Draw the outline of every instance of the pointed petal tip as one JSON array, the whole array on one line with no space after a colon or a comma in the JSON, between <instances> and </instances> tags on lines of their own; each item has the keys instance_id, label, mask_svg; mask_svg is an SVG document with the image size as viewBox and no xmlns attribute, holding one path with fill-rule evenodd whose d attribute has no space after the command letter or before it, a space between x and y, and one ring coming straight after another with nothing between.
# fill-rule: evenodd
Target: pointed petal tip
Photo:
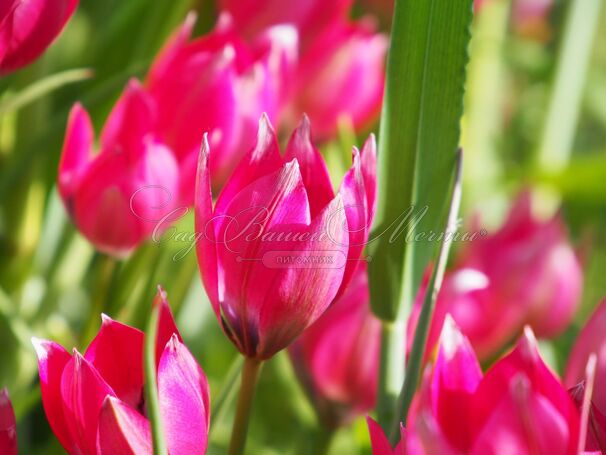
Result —
<instances>
[{"instance_id":1,"label":"pointed petal tip","mask_svg":"<svg viewBox=\"0 0 606 455\"><path fill-rule=\"evenodd\" d=\"M10 397L8 391L9 390L5 387L4 387L0 389L0 408L4 406L8 403L10 403Z\"/></svg>"},{"instance_id":2,"label":"pointed petal tip","mask_svg":"<svg viewBox=\"0 0 606 455\"><path fill-rule=\"evenodd\" d=\"M187 33L188 37L190 35L197 21L198 17L198 15L196 11L192 9L193 10L189 10L186 16L182 26L182 33Z\"/></svg>"},{"instance_id":3,"label":"pointed petal tip","mask_svg":"<svg viewBox=\"0 0 606 455\"><path fill-rule=\"evenodd\" d=\"M158 284L157 287L157 297L160 299L161 303L166 303L168 299L166 291L164 289L161 284Z\"/></svg>"},{"instance_id":4,"label":"pointed petal tip","mask_svg":"<svg viewBox=\"0 0 606 455\"><path fill-rule=\"evenodd\" d=\"M45 359L47 355L49 350L49 346L52 342L48 340L35 337L31 337L31 342L33 346L37 356L39 360Z\"/></svg>"}]
</instances>

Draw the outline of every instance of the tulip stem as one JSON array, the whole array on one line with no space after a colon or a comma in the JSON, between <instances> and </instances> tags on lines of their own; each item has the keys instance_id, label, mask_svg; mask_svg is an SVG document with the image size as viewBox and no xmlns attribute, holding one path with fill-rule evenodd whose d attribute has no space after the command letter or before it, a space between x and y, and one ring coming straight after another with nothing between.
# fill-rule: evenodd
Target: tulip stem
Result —
<instances>
[{"instance_id":1,"label":"tulip stem","mask_svg":"<svg viewBox=\"0 0 606 455\"><path fill-rule=\"evenodd\" d=\"M256 359L246 357L244 363L242 371L240 393L238 399L236 411L228 454L231 455L240 455L244 453L250 413L254 396L257 381L262 363Z\"/></svg>"},{"instance_id":2,"label":"tulip stem","mask_svg":"<svg viewBox=\"0 0 606 455\"><path fill-rule=\"evenodd\" d=\"M97 270L98 273L93 294L92 308L90 312L90 317L81 334L81 339L82 345L86 345L93 338L99 327L100 314L107 310L105 308L111 289L111 285L116 273L118 262L113 258L104 254L99 256L99 264Z\"/></svg>"},{"instance_id":3,"label":"tulip stem","mask_svg":"<svg viewBox=\"0 0 606 455\"><path fill-rule=\"evenodd\" d=\"M156 342L159 318L161 305L154 305L148 321L145 336L144 364L145 368L145 384L146 404L152 432L153 452L154 455L167 455L168 452L164 438L164 434L157 390L156 367Z\"/></svg>"},{"instance_id":4,"label":"tulip stem","mask_svg":"<svg viewBox=\"0 0 606 455\"><path fill-rule=\"evenodd\" d=\"M402 385L404 379L403 375L404 371L405 353L403 339L403 324L398 321L394 322L382 321L381 328L381 340L380 359L379 382L377 409L377 415L379 423L385 431L388 431L389 425L393 421L395 414L395 403Z\"/></svg>"}]
</instances>

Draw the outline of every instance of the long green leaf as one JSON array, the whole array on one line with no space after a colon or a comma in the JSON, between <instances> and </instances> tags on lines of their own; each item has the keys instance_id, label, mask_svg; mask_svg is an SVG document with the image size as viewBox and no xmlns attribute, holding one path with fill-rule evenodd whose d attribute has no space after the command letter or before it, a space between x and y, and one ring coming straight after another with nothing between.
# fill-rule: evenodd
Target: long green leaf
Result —
<instances>
[{"instance_id":1,"label":"long green leaf","mask_svg":"<svg viewBox=\"0 0 606 455\"><path fill-rule=\"evenodd\" d=\"M444 224L444 213L459 140L470 24L472 19L472 0L396 0L379 139L378 174L379 186L376 222L369 247L372 260L369 268L372 310L384 323L381 359L386 361L381 365L378 410L379 422L385 427L393 417L395 400L400 390L404 376L403 339L396 334L403 333L403 322L408 314L426 268L435 248L435 241L416 239L417 234L429 236L440 232Z\"/></svg>"}]
</instances>

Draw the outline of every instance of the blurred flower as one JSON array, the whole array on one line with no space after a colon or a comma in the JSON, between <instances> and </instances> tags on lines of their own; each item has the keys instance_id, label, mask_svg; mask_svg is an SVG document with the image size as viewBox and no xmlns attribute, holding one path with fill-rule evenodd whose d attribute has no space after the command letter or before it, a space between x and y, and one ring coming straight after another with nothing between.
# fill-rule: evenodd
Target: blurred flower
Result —
<instances>
[{"instance_id":1,"label":"blurred flower","mask_svg":"<svg viewBox=\"0 0 606 455\"><path fill-rule=\"evenodd\" d=\"M16 425L14 411L6 388L5 389L0 390L0 452L4 455L18 455L17 442Z\"/></svg>"},{"instance_id":2,"label":"blurred flower","mask_svg":"<svg viewBox=\"0 0 606 455\"><path fill-rule=\"evenodd\" d=\"M0 5L0 73L11 72L31 63L42 54L60 33L78 5L78 0L1 0Z\"/></svg>"},{"instance_id":3,"label":"blurred flower","mask_svg":"<svg viewBox=\"0 0 606 455\"><path fill-rule=\"evenodd\" d=\"M354 0L333 0L329 1L313 0L294 2L285 2L281 0L219 0L219 4L222 9L228 11L232 14L239 29L247 36L254 36L268 26L280 24L292 24L297 28L304 39L311 38L328 24L346 17Z\"/></svg>"},{"instance_id":4,"label":"blurred flower","mask_svg":"<svg viewBox=\"0 0 606 455\"><path fill-rule=\"evenodd\" d=\"M357 130L368 126L377 119L380 112L383 94L385 71L385 57L388 45L388 38L384 35L375 32L374 24L368 20L362 20L356 23L335 21L320 32L301 57L296 76L296 89L285 115L285 121L290 124L304 112L309 116L319 137L326 139L336 135L340 121L348 122Z\"/></svg>"},{"instance_id":5,"label":"blurred flower","mask_svg":"<svg viewBox=\"0 0 606 455\"><path fill-rule=\"evenodd\" d=\"M527 453L576 454L579 434L579 415L573 402L555 374L545 365L540 356L536 342L531 330L527 328L514 350L494 364L484 376L469 342L461 333L451 318L446 318L434 370L429 372L414 402L407 426L409 453L465 453L476 454Z\"/></svg>"},{"instance_id":6,"label":"blurred flower","mask_svg":"<svg viewBox=\"0 0 606 455\"><path fill-rule=\"evenodd\" d=\"M175 33L156 59L147 78L146 86L158 105L158 131L161 139L172 148L179 163L181 178L181 194L183 202L188 205L193 204L197 160L203 133L209 132L209 142L215 152L211 170L213 184L220 185L229 176L236 164L254 140L258 118L266 111L273 120L277 116L287 89L286 84L294 67L297 53L297 33L292 27L278 26L264 30L252 44L245 43L238 35L230 17L226 14L220 16L216 28L206 36L189 40L195 21L195 15L190 14L183 25Z\"/></svg>"},{"instance_id":7,"label":"blurred flower","mask_svg":"<svg viewBox=\"0 0 606 455\"><path fill-rule=\"evenodd\" d=\"M260 122L256 145L242 160L224 187L213 208L210 186L209 157L210 149L206 139L200 158L196 196L196 231L200 237L196 245L202 279L216 314L226 334L242 353L251 358L266 359L287 346L325 311L338 293L346 287L356 267L366 240L374 208L375 182L375 142L371 136L361 153L354 148L352 167L345 176L338 194L334 195L325 162L311 141L310 125L306 117L292 136L283 159L280 154L275 132L264 115Z\"/></svg>"},{"instance_id":8,"label":"blurred flower","mask_svg":"<svg viewBox=\"0 0 606 455\"><path fill-rule=\"evenodd\" d=\"M550 12L554 4L554 0L513 0L511 8L511 20L516 33L522 36L540 40L544 40L550 36L550 29L548 21ZM477 13L481 11L485 4L490 3L491 0L474 0L474 8Z\"/></svg>"},{"instance_id":9,"label":"blurred flower","mask_svg":"<svg viewBox=\"0 0 606 455\"><path fill-rule=\"evenodd\" d=\"M403 426L401 424L401 438L395 448L393 448L379 424L371 418L366 417L371 443L372 455L405 455L410 452L407 446L407 435Z\"/></svg>"},{"instance_id":10,"label":"blurred flower","mask_svg":"<svg viewBox=\"0 0 606 455\"><path fill-rule=\"evenodd\" d=\"M152 453L152 444L144 394L143 350L144 334L136 329L122 324L103 315L103 322L99 332L83 356L75 350L72 356L60 345L52 341L33 339L39 362L42 402L51 428L61 444L70 455L119 454L133 453L138 454ZM206 451L210 416L209 389L204 373L183 343L176 327L165 294L160 290L154 305L161 305L156 344L158 394L165 439L171 455L201 454Z\"/></svg>"},{"instance_id":11,"label":"blurred flower","mask_svg":"<svg viewBox=\"0 0 606 455\"><path fill-rule=\"evenodd\" d=\"M365 264L359 264L352 281L341 296L332 305L313 325L306 329L291 347L290 352L297 373L310 395L325 425L335 428L371 411L375 406L379 366L380 322L372 314L370 310L367 272Z\"/></svg>"},{"instance_id":12,"label":"blurred flower","mask_svg":"<svg viewBox=\"0 0 606 455\"><path fill-rule=\"evenodd\" d=\"M567 239L563 223L559 215L547 221L538 220L532 215L529 193L522 193L514 204L506 221L499 231L485 237L472 240L464 246L455 261L454 271L448 273L439 295L430 333L430 346L434 346L446 314L450 313L463 332L470 340L479 357L483 359L492 356L520 332L525 324L530 325L539 337L556 337L570 324L579 304L582 290L583 273L578 259ZM408 329L414 328L422 302L422 295L419 295Z\"/></svg>"},{"instance_id":13,"label":"blurred flower","mask_svg":"<svg viewBox=\"0 0 606 455\"><path fill-rule=\"evenodd\" d=\"M584 387L585 367L591 354L595 353L597 357L597 368L592 398L592 403L590 419L593 424L589 426L586 450L606 450L606 324L606 299L597 308L578 336L569 357L563 382L572 389L573 395L577 400L582 394Z\"/></svg>"},{"instance_id":14,"label":"blurred flower","mask_svg":"<svg viewBox=\"0 0 606 455\"><path fill-rule=\"evenodd\" d=\"M59 191L68 212L82 234L101 251L118 256L127 254L150 234L162 218L171 212L178 200L178 168L171 151L155 137L153 133L158 109L151 98L134 79L128 85L124 93L110 114L100 138L100 152L93 156L92 149L94 132L87 112L78 103L71 111L59 168L58 183Z\"/></svg>"}]
</instances>

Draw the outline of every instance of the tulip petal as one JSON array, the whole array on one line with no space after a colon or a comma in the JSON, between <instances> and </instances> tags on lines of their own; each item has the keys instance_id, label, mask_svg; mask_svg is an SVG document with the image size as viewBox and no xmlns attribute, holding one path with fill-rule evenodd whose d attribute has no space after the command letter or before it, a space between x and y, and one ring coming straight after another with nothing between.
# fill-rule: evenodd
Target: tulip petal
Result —
<instances>
[{"instance_id":1,"label":"tulip petal","mask_svg":"<svg viewBox=\"0 0 606 455\"><path fill-rule=\"evenodd\" d=\"M364 180L364 186L366 194L367 210L367 223L369 227L372 226L377 203L376 196L377 190L376 147L376 139L374 134L370 134L363 147L361 153L361 167Z\"/></svg>"},{"instance_id":2,"label":"tulip petal","mask_svg":"<svg viewBox=\"0 0 606 455\"><path fill-rule=\"evenodd\" d=\"M114 392L90 363L76 351L65 367L61 379L61 395L65 417L72 436L83 453L94 454L96 449L98 421L100 411L106 396L115 396Z\"/></svg>"},{"instance_id":3,"label":"tulip petal","mask_svg":"<svg viewBox=\"0 0 606 455\"><path fill-rule=\"evenodd\" d=\"M497 406L493 408L490 417L474 442L471 455L496 455L505 453L560 454L576 454L575 427L570 428L565 417L545 396L535 393L532 389L531 380L522 373L512 377L505 390L505 395ZM570 446L573 441L575 446Z\"/></svg>"},{"instance_id":4,"label":"tulip petal","mask_svg":"<svg viewBox=\"0 0 606 455\"><path fill-rule=\"evenodd\" d=\"M462 334L452 318L448 315L445 320L443 328L433 376L431 389L433 411L445 434L454 447L462 451L469 447L472 437L470 427L473 396L482 378L482 372L475 354L469 342Z\"/></svg>"},{"instance_id":5,"label":"tulip petal","mask_svg":"<svg viewBox=\"0 0 606 455\"><path fill-rule=\"evenodd\" d=\"M217 317L219 317L219 312L217 270L217 253L216 236L212 219L213 213L213 204L211 187L209 157L210 151L207 134L205 134L200 152L198 166L196 186L195 207L195 226L196 232L199 237L196 244L196 253L203 283Z\"/></svg>"},{"instance_id":6,"label":"tulip petal","mask_svg":"<svg viewBox=\"0 0 606 455\"><path fill-rule=\"evenodd\" d=\"M151 434L149 421L141 414L117 398L108 396L103 403L99 417L97 449L97 455L140 455L153 454Z\"/></svg>"},{"instance_id":7,"label":"tulip petal","mask_svg":"<svg viewBox=\"0 0 606 455\"><path fill-rule=\"evenodd\" d=\"M302 122L292 135L285 152L284 159L290 161L296 158L299 164L303 181L308 195L311 217L313 218L333 199L334 195L329 174L323 159L318 150L313 144L311 138L311 126L307 116L303 116Z\"/></svg>"},{"instance_id":8,"label":"tulip petal","mask_svg":"<svg viewBox=\"0 0 606 455\"><path fill-rule=\"evenodd\" d=\"M158 324L156 343L156 359L157 365L159 365L160 359L165 349L166 345L174 335L181 342L183 341L175 322L166 293L161 286L158 286L158 291L153 303L153 305L161 305Z\"/></svg>"},{"instance_id":9,"label":"tulip petal","mask_svg":"<svg viewBox=\"0 0 606 455\"><path fill-rule=\"evenodd\" d=\"M19 1L12 5L8 14L0 24L0 74L15 70L28 64L41 55L60 33L78 5L78 0L49 0L45 1L34 0L30 1ZM4 12L8 11L3 8Z\"/></svg>"},{"instance_id":10,"label":"tulip petal","mask_svg":"<svg viewBox=\"0 0 606 455\"><path fill-rule=\"evenodd\" d=\"M70 362L71 356L62 346L54 342L35 338L31 338L38 358L39 373L42 402L50 427L61 444L68 453L75 453L77 445L71 435L63 409L63 402L61 396L61 378L66 365Z\"/></svg>"},{"instance_id":11,"label":"tulip petal","mask_svg":"<svg viewBox=\"0 0 606 455\"><path fill-rule=\"evenodd\" d=\"M106 122L100 138L101 146L103 151L113 151L117 149L124 151L134 163L144 147L144 139L153 129L156 114L154 102L151 96L144 90L136 79L131 79L122 95L112 110Z\"/></svg>"},{"instance_id":12,"label":"tulip petal","mask_svg":"<svg viewBox=\"0 0 606 455\"><path fill-rule=\"evenodd\" d=\"M245 187L264 176L277 172L283 165L283 161L280 155L279 148L275 132L267 116L263 115L259 121L259 125L256 145L241 160L218 197L215 209L215 214L222 214L226 212L227 207L239 192Z\"/></svg>"},{"instance_id":13,"label":"tulip petal","mask_svg":"<svg viewBox=\"0 0 606 455\"><path fill-rule=\"evenodd\" d=\"M366 193L359 150L353 148L353 162L352 166L343 179L339 192L343 199L347 221L349 240L349 247L348 260L339 294L345 289L359 264L361 254L365 246L367 240L370 227L368 223L368 211Z\"/></svg>"},{"instance_id":14,"label":"tulip petal","mask_svg":"<svg viewBox=\"0 0 606 455\"><path fill-rule=\"evenodd\" d=\"M4 455L18 455L17 444L16 423L13 408L6 389L2 389L0 392L0 452Z\"/></svg>"},{"instance_id":15,"label":"tulip petal","mask_svg":"<svg viewBox=\"0 0 606 455\"><path fill-rule=\"evenodd\" d=\"M58 178L58 189L70 213L72 212L72 206L71 199L78 186L79 180L91 157L93 139L94 133L90 118L85 109L78 103L72 107L69 116L68 123L59 167Z\"/></svg>"},{"instance_id":16,"label":"tulip petal","mask_svg":"<svg viewBox=\"0 0 606 455\"><path fill-rule=\"evenodd\" d=\"M312 222L304 231L313 234L321 233L325 235L311 239L306 242L290 242L289 247L281 246L282 251L300 258L321 260L318 264L301 268L292 263L276 268L277 273L272 280L272 286L269 290L270 299L265 298L260 308L259 332L261 336L256 354L263 359L268 358L291 343L303 330L317 320L326 310L335 297L343 279L345 269L339 263L339 259L346 257L348 249L347 222L341 196L337 195ZM252 283L258 283L253 274ZM259 277L263 276L263 271L256 270L260 272ZM322 262L326 258L330 263Z\"/></svg>"},{"instance_id":17,"label":"tulip petal","mask_svg":"<svg viewBox=\"0 0 606 455\"><path fill-rule=\"evenodd\" d=\"M84 358L88 361L122 401L134 408L140 407L144 400L143 390L144 378L142 362L143 356L143 333L139 330L113 320L106 315L102 315L102 327L85 352Z\"/></svg>"},{"instance_id":18,"label":"tulip petal","mask_svg":"<svg viewBox=\"0 0 606 455\"><path fill-rule=\"evenodd\" d=\"M207 448L210 413L209 394L208 384L205 375L187 348L174 335L168 343L161 358L158 373L158 393L167 446L171 455L204 454Z\"/></svg>"},{"instance_id":19,"label":"tulip petal","mask_svg":"<svg viewBox=\"0 0 606 455\"><path fill-rule=\"evenodd\" d=\"M372 455L392 455L399 452L393 450L390 443L379 424L374 420L367 415L366 420L369 432L371 443Z\"/></svg>"}]
</instances>

